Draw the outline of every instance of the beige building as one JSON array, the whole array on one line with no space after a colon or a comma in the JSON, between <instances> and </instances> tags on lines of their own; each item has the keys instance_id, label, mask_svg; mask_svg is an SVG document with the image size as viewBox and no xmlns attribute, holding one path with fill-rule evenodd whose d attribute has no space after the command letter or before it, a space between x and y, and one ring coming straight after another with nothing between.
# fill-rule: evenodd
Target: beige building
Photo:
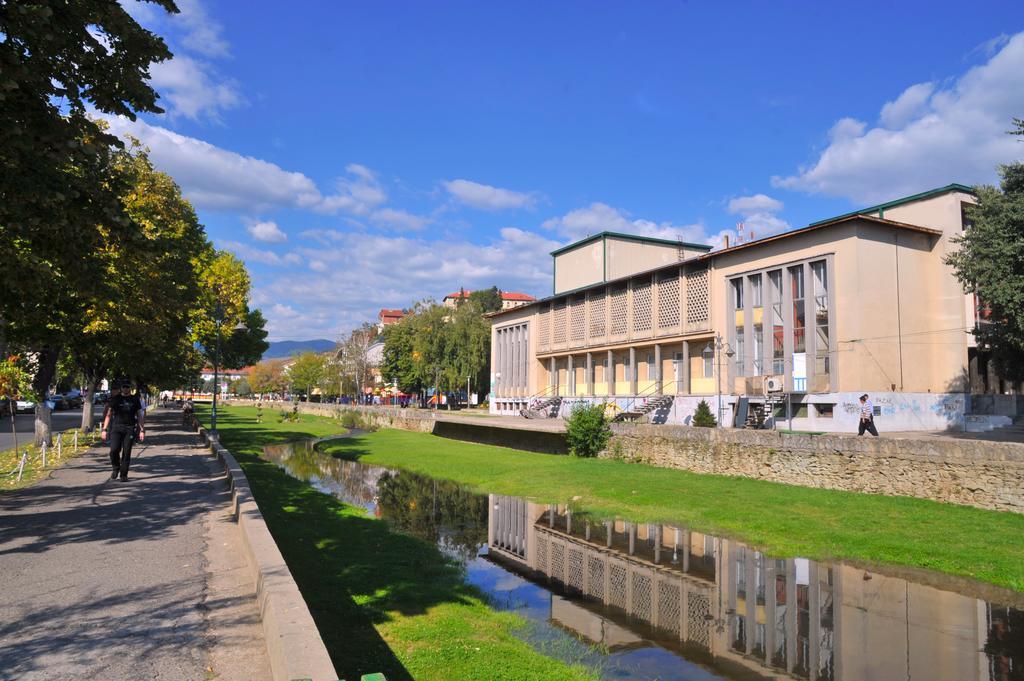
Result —
<instances>
[{"instance_id":1,"label":"beige building","mask_svg":"<svg viewBox=\"0 0 1024 681\"><path fill-rule=\"evenodd\" d=\"M524 409L565 416L578 401L609 402L617 410L658 422L689 423L698 402L705 399L726 427L785 420L799 430L856 431L859 417L858 395L869 392L876 408L876 424L884 430L930 430L962 426L969 393L980 381L973 338L975 306L943 261L964 228L963 204L975 201L968 187L954 184L813 224L782 234L710 251L711 247L604 232L553 252L553 296L492 315L492 413L517 414Z\"/></svg>"}]
</instances>

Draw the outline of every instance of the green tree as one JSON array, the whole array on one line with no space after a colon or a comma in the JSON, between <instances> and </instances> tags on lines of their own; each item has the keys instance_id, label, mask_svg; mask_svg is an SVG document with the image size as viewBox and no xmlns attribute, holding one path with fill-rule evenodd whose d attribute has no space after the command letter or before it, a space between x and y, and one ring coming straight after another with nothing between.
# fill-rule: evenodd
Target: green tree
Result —
<instances>
[{"instance_id":1,"label":"green tree","mask_svg":"<svg viewBox=\"0 0 1024 681\"><path fill-rule=\"evenodd\" d=\"M278 393L283 392L287 387L287 380L283 367L285 360L274 359L261 361L254 366L249 378L250 386L255 393L264 393L273 392Z\"/></svg>"},{"instance_id":2,"label":"green tree","mask_svg":"<svg viewBox=\"0 0 1024 681\"><path fill-rule=\"evenodd\" d=\"M87 109L134 118L137 111L159 112L156 93L149 84L149 66L172 56L160 38L139 26L116 0L35 0L31 2L0 2L0 183L0 249L7 275L0 277L0 350L12 343L29 350L35 358L32 390L39 398L51 385L64 341L77 325L81 312L83 291L98 283L100 269L94 255L103 244L115 242L130 234L129 222L122 213L118 183L111 173L110 151L121 144L87 115ZM37 412L37 440L49 439L49 414L41 402ZM172 0L152 0L170 12L178 11Z\"/></svg>"},{"instance_id":3,"label":"green tree","mask_svg":"<svg viewBox=\"0 0 1024 681\"><path fill-rule=\"evenodd\" d=\"M253 392L247 379L243 376L230 382L229 387L230 392L239 396L248 396Z\"/></svg>"},{"instance_id":4,"label":"green tree","mask_svg":"<svg viewBox=\"0 0 1024 681\"><path fill-rule=\"evenodd\" d=\"M306 352L297 356L289 367L287 373L293 387L303 390L307 402L312 388L319 385L324 373L324 357L314 352Z\"/></svg>"},{"instance_id":5,"label":"green tree","mask_svg":"<svg viewBox=\"0 0 1024 681\"><path fill-rule=\"evenodd\" d=\"M980 347L988 349L1003 378L1015 381L1024 380L1024 162L1000 167L1001 182L999 188L988 186L975 187L978 204L965 208L972 225L953 241L960 249L946 257L946 262L952 266L957 277L967 290L975 293L980 303L988 312L987 318L973 331Z\"/></svg>"},{"instance_id":6,"label":"green tree","mask_svg":"<svg viewBox=\"0 0 1024 681\"><path fill-rule=\"evenodd\" d=\"M381 369L381 374L385 381L395 384L401 391L408 393L417 393L424 387L414 354L417 325L414 315L410 315L395 323L384 328L384 340L385 344Z\"/></svg>"},{"instance_id":7,"label":"green tree","mask_svg":"<svg viewBox=\"0 0 1024 681\"><path fill-rule=\"evenodd\" d=\"M480 310L485 313L497 311L502 309L502 304L501 291L495 286L472 292L468 298L469 302L475 303Z\"/></svg>"},{"instance_id":8,"label":"green tree","mask_svg":"<svg viewBox=\"0 0 1024 681\"><path fill-rule=\"evenodd\" d=\"M133 229L127 243L105 243L94 255L102 268L97 277L99 285L81 292L85 305L79 325L67 338L68 352L92 393L102 380L116 374L128 376L145 385L180 386L202 363L193 347L190 331L191 312L200 301L199 266L212 257L213 249L193 209L171 177L154 169L146 151L134 140L128 149L114 154L114 171L126 187L120 201ZM92 422L92 403L88 400L83 410L82 427L88 429Z\"/></svg>"},{"instance_id":9,"label":"green tree","mask_svg":"<svg viewBox=\"0 0 1024 681\"><path fill-rule=\"evenodd\" d=\"M716 419L712 413L709 406L705 400L701 400L698 404L692 419L692 425L696 427L715 427L717 423Z\"/></svg>"},{"instance_id":10,"label":"green tree","mask_svg":"<svg viewBox=\"0 0 1024 681\"><path fill-rule=\"evenodd\" d=\"M600 404L590 404L580 403L575 406L566 420L566 440L571 454L580 457L594 457L605 449L612 433L604 414L604 406Z\"/></svg>"}]
</instances>

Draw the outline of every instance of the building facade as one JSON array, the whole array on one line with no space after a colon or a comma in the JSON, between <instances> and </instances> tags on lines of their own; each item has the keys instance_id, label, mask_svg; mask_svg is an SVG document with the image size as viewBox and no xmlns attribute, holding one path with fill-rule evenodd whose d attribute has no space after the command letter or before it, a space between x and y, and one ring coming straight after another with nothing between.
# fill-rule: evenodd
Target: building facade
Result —
<instances>
[{"instance_id":1,"label":"building facade","mask_svg":"<svg viewBox=\"0 0 1024 681\"><path fill-rule=\"evenodd\" d=\"M554 251L553 296L492 315L492 413L516 414L541 402L563 417L580 401L608 403L627 413L643 411L642 405L657 404L648 417L655 422L689 423L697 404L704 399L725 426L781 422L800 430L857 431L860 393L871 394L879 427L892 431L955 428L962 425L971 390L979 381L976 350L971 332L976 322L974 296L966 295L944 259L965 227L963 205L975 201L968 186L951 185L777 235L712 251L709 247L605 232Z\"/></svg>"}]
</instances>

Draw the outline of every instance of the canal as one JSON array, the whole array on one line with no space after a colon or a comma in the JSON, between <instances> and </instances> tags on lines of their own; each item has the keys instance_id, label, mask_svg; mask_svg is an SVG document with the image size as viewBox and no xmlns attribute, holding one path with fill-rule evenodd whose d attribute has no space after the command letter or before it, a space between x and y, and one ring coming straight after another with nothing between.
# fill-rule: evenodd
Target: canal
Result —
<instances>
[{"instance_id":1,"label":"canal","mask_svg":"<svg viewBox=\"0 0 1024 681\"><path fill-rule=\"evenodd\" d=\"M1021 594L987 587L983 599L955 578L923 573L909 580L890 569L817 562L797 557L770 557L741 543L667 522L651 523L604 517L562 504L547 504L516 497L478 494L449 481L337 459L318 453L311 441L264 448L264 457L299 479L387 523L390 530L434 544L461 566L467 582L483 593L494 608L517 612L529 622L520 636L543 654L593 668L604 679L683 681L714 679L804 679L827 681L914 679L961 681L1024 681L1024 613Z\"/></svg>"}]
</instances>

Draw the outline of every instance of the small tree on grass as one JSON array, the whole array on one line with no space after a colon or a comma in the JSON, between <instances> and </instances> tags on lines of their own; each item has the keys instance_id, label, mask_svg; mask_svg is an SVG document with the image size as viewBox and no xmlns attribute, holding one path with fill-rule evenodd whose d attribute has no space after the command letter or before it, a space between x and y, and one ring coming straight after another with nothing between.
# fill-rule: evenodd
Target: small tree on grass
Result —
<instances>
[{"instance_id":1,"label":"small tree on grass","mask_svg":"<svg viewBox=\"0 0 1024 681\"><path fill-rule=\"evenodd\" d=\"M696 427L715 427L717 422L711 411L709 406L705 400L701 400L697 407L692 420L692 425Z\"/></svg>"},{"instance_id":2,"label":"small tree on grass","mask_svg":"<svg viewBox=\"0 0 1024 681\"><path fill-rule=\"evenodd\" d=\"M604 416L604 405L592 405L582 404L575 407L566 421L566 438L570 453L579 457L594 457L605 448L611 435L611 430Z\"/></svg>"}]
</instances>

